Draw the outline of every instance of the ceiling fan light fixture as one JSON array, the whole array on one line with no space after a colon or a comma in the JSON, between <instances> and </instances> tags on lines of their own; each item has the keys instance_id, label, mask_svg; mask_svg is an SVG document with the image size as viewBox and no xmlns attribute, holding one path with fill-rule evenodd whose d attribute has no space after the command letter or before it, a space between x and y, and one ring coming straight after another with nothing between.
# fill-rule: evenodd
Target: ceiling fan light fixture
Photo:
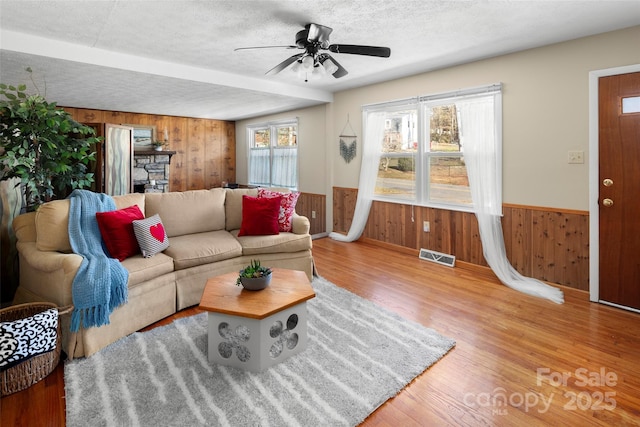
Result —
<instances>
[{"instance_id":1,"label":"ceiling fan light fixture","mask_svg":"<svg viewBox=\"0 0 640 427\"><path fill-rule=\"evenodd\" d=\"M307 55L302 58L302 66L306 71L310 72L313 70L314 64L314 59L311 55Z\"/></svg>"},{"instance_id":2,"label":"ceiling fan light fixture","mask_svg":"<svg viewBox=\"0 0 640 427\"><path fill-rule=\"evenodd\" d=\"M320 79L326 75L326 72L324 67L319 63L317 63L314 67L312 72L311 75L311 79L314 80Z\"/></svg>"},{"instance_id":3,"label":"ceiling fan light fixture","mask_svg":"<svg viewBox=\"0 0 640 427\"><path fill-rule=\"evenodd\" d=\"M331 74L335 73L338 69L337 65L332 61L330 57L328 57L321 61L321 64L324 68L327 74Z\"/></svg>"},{"instance_id":4,"label":"ceiling fan light fixture","mask_svg":"<svg viewBox=\"0 0 640 427\"><path fill-rule=\"evenodd\" d=\"M291 67L291 71L294 73L298 73L302 67L301 66L301 60L298 60L294 62L294 63Z\"/></svg>"}]
</instances>

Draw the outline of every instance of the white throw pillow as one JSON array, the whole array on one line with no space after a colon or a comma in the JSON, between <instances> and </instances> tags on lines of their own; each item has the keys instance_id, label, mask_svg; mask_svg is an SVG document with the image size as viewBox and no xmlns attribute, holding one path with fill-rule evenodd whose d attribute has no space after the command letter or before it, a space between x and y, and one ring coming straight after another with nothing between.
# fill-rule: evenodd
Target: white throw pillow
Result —
<instances>
[{"instance_id":1,"label":"white throw pillow","mask_svg":"<svg viewBox=\"0 0 640 427\"><path fill-rule=\"evenodd\" d=\"M164 250L169 247L169 240L159 215L157 214L141 220L135 220L132 222L135 236L138 242L143 257L148 258Z\"/></svg>"}]
</instances>

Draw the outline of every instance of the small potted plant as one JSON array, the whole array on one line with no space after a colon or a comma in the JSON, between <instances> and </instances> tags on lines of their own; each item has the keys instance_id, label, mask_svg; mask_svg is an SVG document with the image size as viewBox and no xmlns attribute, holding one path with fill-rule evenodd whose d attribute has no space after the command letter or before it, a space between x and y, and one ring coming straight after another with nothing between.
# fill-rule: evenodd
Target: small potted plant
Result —
<instances>
[{"instance_id":1,"label":"small potted plant","mask_svg":"<svg viewBox=\"0 0 640 427\"><path fill-rule=\"evenodd\" d=\"M252 290L260 290L265 288L269 285L272 275L272 271L269 267L265 267L261 265L259 260L252 260L250 265L241 270L240 271L236 283L238 286L242 285L245 289Z\"/></svg>"},{"instance_id":2,"label":"small potted plant","mask_svg":"<svg viewBox=\"0 0 640 427\"><path fill-rule=\"evenodd\" d=\"M155 151L162 151L164 146L168 144L164 141L155 141L151 143L151 144Z\"/></svg>"}]
</instances>

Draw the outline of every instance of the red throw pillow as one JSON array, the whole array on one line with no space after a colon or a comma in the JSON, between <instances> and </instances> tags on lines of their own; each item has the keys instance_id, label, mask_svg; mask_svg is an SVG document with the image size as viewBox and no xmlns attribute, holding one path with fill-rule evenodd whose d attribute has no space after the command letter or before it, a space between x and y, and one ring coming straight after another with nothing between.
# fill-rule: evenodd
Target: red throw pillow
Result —
<instances>
[{"instance_id":1,"label":"red throw pillow","mask_svg":"<svg viewBox=\"0 0 640 427\"><path fill-rule=\"evenodd\" d=\"M129 207L115 211L101 212L96 213L96 218L101 235L110 256L119 260L123 261L127 258L140 253L140 249L134 233L132 222L136 220L144 219L144 216L137 204Z\"/></svg>"},{"instance_id":2,"label":"red throw pillow","mask_svg":"<svg viewBox=\"0 0 640 427\"><path fill-rule=\"evenodd\" d=\"M281 197L269 198L260 198L243 195L242 204L242 218L241 227L238 236L253 235L275 235L279 234L279 227L278 220L281 202Z\"/></svg>"},{"instance_id":3,"label":"red throw pillow","mask_svg":"<svg viewBox=\"0 0 640 427\"><path fill-rule=\"evenodd\" d=\"M281 206L278 219L279 225L279 231L284 232L290 232L292 229L292 218L295 211L295 208L300 192L281 193L261 188L258 191L258 197L266 197L268 198L281 197Z\"/></svg>"}]
</instances>

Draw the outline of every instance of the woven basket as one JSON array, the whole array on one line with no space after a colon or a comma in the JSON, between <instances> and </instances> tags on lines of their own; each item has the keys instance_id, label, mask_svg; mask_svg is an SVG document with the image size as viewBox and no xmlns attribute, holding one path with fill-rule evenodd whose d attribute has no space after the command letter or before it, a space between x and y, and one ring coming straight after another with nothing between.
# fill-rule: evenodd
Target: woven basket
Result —
<instances>
[{"instance_id":1,"label":"woven basket","mask_svg":"<svg viewBox=\"0 0 640 427\"><path fill-rule=\"evenodd\" d=\"M27 388L41 380L51 373L57 366L60 360L61 346L61 330L60 321L58 321L56 344L56 348L52 351L32 357L0 373L1 385L0 383L1 396L5 396L22 390ZM29 317L52 308L58 308L55 304L43 302L37 303L29 303L12 306L0 310L0 322L9 322ZM64 309L58 309L58 315L70 313L73 307L68 307Z\"/></svg>"}]
</instances>

